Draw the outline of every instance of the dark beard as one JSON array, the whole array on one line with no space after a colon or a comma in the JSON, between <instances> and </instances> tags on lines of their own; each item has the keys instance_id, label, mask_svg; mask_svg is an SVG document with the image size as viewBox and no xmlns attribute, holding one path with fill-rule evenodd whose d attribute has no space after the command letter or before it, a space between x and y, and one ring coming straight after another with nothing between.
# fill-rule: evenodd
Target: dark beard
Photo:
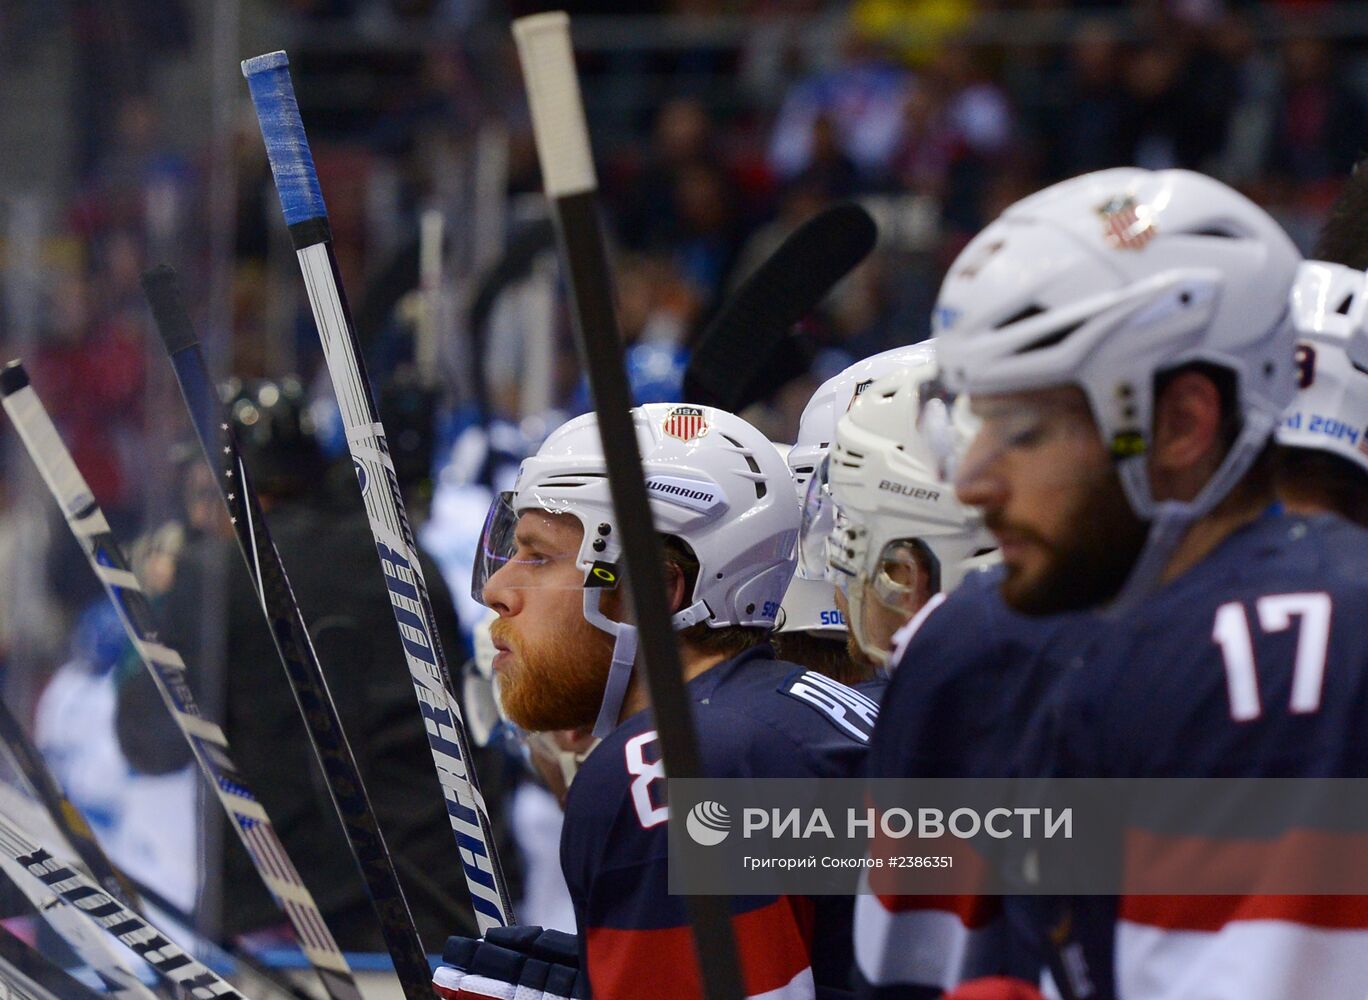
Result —
<instances>
[{"instance_id":1,"label":"dark beard","mask_svg":"<svg viewBox=\"0 0 1368 1000\"><path fill-rule=\"evenodd\" d=\"M1049 544L1036 535L1027 533L1034 543L1047 546L1050 558L1043 573L1033 580L1023 579L1009 567L1000 588L1007 605L1025 614L1039 616L1079 610L1106 604L1119 593L1143 549L1149 526L1134 514L1115 469L1108 468L1103 478L1086 494L1087 498L1072 520L1077 530L1061 544Z\"/></svg>"}]
</instances>

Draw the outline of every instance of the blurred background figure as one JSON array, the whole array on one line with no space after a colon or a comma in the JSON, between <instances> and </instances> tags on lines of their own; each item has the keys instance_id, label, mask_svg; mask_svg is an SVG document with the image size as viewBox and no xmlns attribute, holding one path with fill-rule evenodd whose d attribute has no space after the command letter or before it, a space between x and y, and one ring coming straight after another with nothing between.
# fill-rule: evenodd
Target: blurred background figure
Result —
<instances>
[{"instance_id":1,"label":"blurred background figure","mask_svg":"<svg viewBox=\"0 0 1368 1000\"><path fill-rule=\"evenodd\" d=\"M224 395L249 469L349 738L421 933L437 942L453 927L473 927L458 861L372 539L348 461L329 463L317 442L302 387L297 379L228 382ZM215 697L209 686L218 683L226 731L236 760L260 797L341 946L355 950L382 950L370 904L346 845L252 586L221 514L182 550L161 606L163 634L176 649L197 650L205 595L216 568L226 582L224 672L217 678L191 667L191 683L208 698ZM181 769L190 759L185 739L160 709L150 676L138 672L119 687L118 742L136 771L155 775ZM282 921L238 843L230 838L225 850L224 932L231 936L275 929ZM434 563L424 562L441 642L457 656L462 644L450 595ZM396 470L426 474L427 462L405 460L402 447ZM394 421L402 441L407 420Z\"/></svg>"}]
</instances>

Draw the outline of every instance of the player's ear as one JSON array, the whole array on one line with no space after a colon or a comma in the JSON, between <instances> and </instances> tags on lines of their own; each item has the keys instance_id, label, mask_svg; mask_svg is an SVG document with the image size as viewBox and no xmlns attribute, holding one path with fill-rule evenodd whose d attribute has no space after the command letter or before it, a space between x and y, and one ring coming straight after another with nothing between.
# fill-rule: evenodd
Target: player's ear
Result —
<instances>
[{"instance_id":1,"label":"player's ear","mask_svg":"<svg viewBox=\"0 0 1368 1000\"><path fill-rule=\"evenodd\" d=\"M1192 499L1222 459L1222 407L1220 391L1214 381L1204 373L1189 370L1176 374L1164 386L1155 401L1153 442L1150 461L1155 496L1159 499Z\"/></svg>"},{"instance_id":2,"label":"player's ear","mask_svg":"<svg viewBox=\"0 0 1368 1000\"><path fill-rule=\"evenodd\" d=\"M668 559L665 563L665 579L667 600L671 614L678 612L685 607L687 582L683 569L676 563Z\"/></svg>"}]
</instances>

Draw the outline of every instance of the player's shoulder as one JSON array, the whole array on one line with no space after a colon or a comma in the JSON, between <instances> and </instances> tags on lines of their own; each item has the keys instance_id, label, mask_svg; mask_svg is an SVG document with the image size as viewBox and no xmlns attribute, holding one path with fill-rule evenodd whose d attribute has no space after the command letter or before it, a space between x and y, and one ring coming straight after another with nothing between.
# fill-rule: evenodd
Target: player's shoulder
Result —
<instances>
[{"instance_id":1,"label":"player's shoulder","mask_svg":"<svg viewBox=\"0 0 1368 1000\"><path fill-rule=\"evenodd\" d=\"M923 619L905 640L882 705L889 724L878 727L870 753L869 772L876 776L1001 774L1010 770L1018 752L1020 740L1046 695L1070 664L1086 651L1103 625L1086 613L1033 618L1010 609L1000 594L1001 567L972 574Z\"/></svg>"},{"instance_id":2,"label":"player's shoulder","mask_svg":"<svg viewBox=\"0 0 1368 1000\"><path fill-rule=\"evenodd\" d=\"M711 778L798 777L858 777L878 710L873 698L796 665L775 659L767 644L723 662L691 681L685 688L691 701L702 772ZM614 867L645 863L664 856L666 809L661 745L653 714L647 710L631 716L607 735L582 762L567 796L562 847L562 865L573 883L581 873L587 880L605 864L604 852L610 844Z\"/></svg>"},{"instance_id":3,"label":"player's shoulder","mask_svg":"<svg viewBox=\"0 0 1368 1000\"><path fill-rule=\"evenodd\" d=\"M1031 617L1008 607L999 590L1004 570L1001 566L969 574L954 591L909 623L898 647L888 705L905 684L897 679L904 676L954 676L983 669L996 670L1037 657L1043 651L1059 643L1063 636L1090 633L1100 626L1093 616L1081 613Z\"/></svg>"},{"instance_id":4,"label":"player's shoulder","mask_svg":"<svg viewBox=\"0 0 1368 1000\"><path fill-rule=\"evenodd\" d=\"M1333 768L1356 754L1360 716L1368 694L1368 635L1358 624L1368 599L1368 534L1334 517L1290 515L1274 510L1231 535L1198 564L1122 617L1093 650L1085 669L1069 672L1059 715L1075 734L1081 760L1110 762L1124 774L1144 766L1148 773L1246 773L1262 767L1265 773L1304 773L1311 767ZM1137 763L1133 750L1138 746L1156 748Z\"/></svg>"},{"instance_id":5,"label":"player's shoulder","mask_svg":"<svg viewBox=\"0 0 1368 1000\"><path fill-rule=\"evenodd\" d=\"M1211 631L1211 615L1230 602L1248 602L1279 594L1325 594L1337 605L1360 608L1368 601L1368 532L1334 515L1296 515L1274 510L1229 536L1207 557L1134 611L1125 621L1130 633L1150 639L1156 631L1182 631L1185 623L1192 629Z\"/></svg>"},{"instance_id":6,"label":"player's shoulder","mask_svg":"<svg viewBox=\"0 0 1368 1000\"><path fill-rule=\"evenodd\" d=\"M717 665L690 681L686 688L692 706L694 724L703 770L710 778L834 776L858 773L858 760L869 740L879 710L876 701L868 695L792 663L776 659L767 643ZM659 741L652 712L643 710L623 722L599 744L583 764L575 780L572 797L583 787L579 801L601 809L625 794L640 770L659 758Z\"/></svg>"},{"instance_id":7,"label":"player's shoulder","mask_svg":"<svg viewBox=\"0 0 1368 1000\"><path fill-rule=\"evenodd\" d=\"M698 679L695 713L705 765L710 774L743 777L843 776L856 773L878 715L878 701L864 693L802 666L775 658L767 644L717 666Z\"/></svg>"}]
</instances>

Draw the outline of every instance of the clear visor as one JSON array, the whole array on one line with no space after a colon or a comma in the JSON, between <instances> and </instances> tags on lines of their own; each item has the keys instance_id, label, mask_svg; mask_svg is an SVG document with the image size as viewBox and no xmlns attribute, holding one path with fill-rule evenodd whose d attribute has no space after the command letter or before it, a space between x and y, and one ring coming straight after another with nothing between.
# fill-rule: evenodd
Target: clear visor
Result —
<instances>
[{"instance_id":1,"label":"clear visor","mask_svg":"<svg viewBox=\"0 0 1368 1000\"><path fill-rule=\"evenodd\" d=\"M586 570L580 567L578 557L583 538L583 527L574 515L533 508L520 511L514 509L512 491L497 494L491 505L482 530L472 573L471 596L479 603L488 605L494 593L501 589L583 589L588 586L611 588L617 584L616 569L605 564L593 564Z\"/></svg>"},{"instance_id":2,"label":"clear visor","mask_svg":"<svg viewBox=\"0 0 1368 1000\"><path fill-rule=\"evenodd\" d=\"M967 483L1009 452L1037 447L1068 438L1089 446L1096 440L1098 432L1083 397L1079 394L1051 391L1040 393L1017 393L998 397L986 396L977 397L971 414L964 396L956 402L952 415L956 456L950 467L955 483Z\"/></svg>"},{"instance_id":3,"label":"clear visor","mask_svg":"<svg viewBox=\"0 0 1368 1000\"><path fill-rule=\"evenodd\" d=\"M934 461L936 474L941 481L949 484L953 482L960 463L979 428L980 422L970 410L968 397L956 394L937 376L921 383L918 387L918 402L916 424L917 435Z\"/></svg>"},{"instance_id":4,"label":"clear visor","mask_svg":"<svg viewBox=\"0 0 1368 1000\"><path fill-rule=\"evenodd\" d=\"M828 538L835 526L835 503L829 487L829 457L824 454L809 480L803 507L798 549L798 575L809 580L828 580L826 547Z\"/></svg>"}]
</instances>

